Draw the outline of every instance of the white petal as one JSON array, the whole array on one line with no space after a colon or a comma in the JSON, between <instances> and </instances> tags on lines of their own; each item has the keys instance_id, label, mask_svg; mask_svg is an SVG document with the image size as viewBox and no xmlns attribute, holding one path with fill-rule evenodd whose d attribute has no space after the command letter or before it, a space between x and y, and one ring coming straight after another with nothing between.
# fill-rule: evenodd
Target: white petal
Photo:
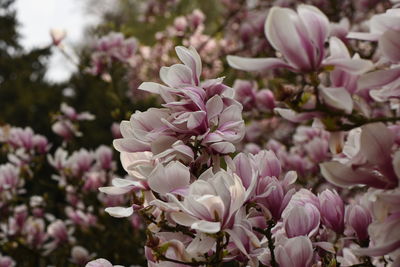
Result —
<instances>
[{"instance_id":1,"label":"white petal","mask_svg":"<svg viewBox=\"0 0 400 267\"><path fill-rule=\"evenodd\" d=\"M388 84L400 78L400 67L399 67L387 70L381 70L367 73L367 74L362 75L358 81L358 90L369 89L371 89L383 86Z\"/></svg>"},{"instance_id":2,"label":"white petal","mask_svg":"<svg viewBox=\"0 0 400 267\"><path fill-rule=\"evenodd\" d=\"M290 65L286 63L282 60L275 58L248 58L236 56L232 56L230 54L227 58L228 64L232 67L236 69L248 71L264 71L277 68L286 68L293 69Z\"/></svg>"},{"instance_id":3,"label":"white petal","mask_svg":"<svg viewBox=\"0 0 400 267\"><path fill-rule=\"evenodd\" d=\"M217 142L219 143L215 143L211 145L210 144L210 149L211 148L217 152L223 154L227 154L232 153L236 150L234 145L232 143L226 142Z\"/></svg>"},{"instance_id":4,"label":"white petal","mask_svg":"<svg viewBox=\"0 0 400 267\"><path fill-rule=\"evenodd\" d=\"M110 207L105 209L105 211L111 216L118 218L128 217L132 215L133 213L133 208L131 207L126 208L124 207Z\"/></svg>"},{"instance_id":5,"label":"white petal","mask_svg":"<svg viewBox=\"0 0 400 267\"><path fill-rule=\"evenodd\" d=\"M203 221L198 221L192 224L191 228L195 230L198 230L205 233L209 233L211 234L219 232L221 230L221 226L220 222L212 222L201 220Z\"/></svg>"},{"instance_id":6,"label":"white petal","mask_svg":"<svg viewBox=\"0 0 400 267\"><path fill-rule=\"evenodd\" d=\"M181 225L188 226L186 227L191 227L195 222L199 221L198 219L186 213L182 212L171 212L170 216L175 222Z\"/></svg>"},{"instance_id":7,"label":"white petal","mask_svg":"<svg viewBox=\"0 0 400 267\"><path fill-rule=\"evenodd\" d=\"M128 187L122 188L124 187L118 187L110 186L108 187L100 187L99 190L101 192L110 195L122 195L127 193L132 190L132 187Z\"/></svg>"},{"instance_id":8,"label":"white petal","mask_svg":"<svg viewBox=\"0 0 400 267\"><path fill-rule=\"evenodd\" d=\"M120 139L116 139L113 141L113 145L116 150L120 152L138 152L149 151L150 149L150 144L142 141L140 141L135 138L122 138Z\"/></svg>"},{"instance_id":9,"label":"white petal","mask_svg":"<svg viewBox=\"0 0 400 267\"><path fill-rule=\"evenodd\" d=\"M350 94L345 88L341 87L342 88L320 88L321 96L323 100L327 105L340 110L344 110L347 114L351 113L353 109L353 102L352 98Z\"/></svg>"},{"instance_id":10,"label":"white petal","mask_svg":"<svg viewBox=\"0 0 400 267\"><path fill-rule=\"evenodd\" d=\"M335 66L335 68L337 68L352 74L358 74L356 75L362 74L368 71L373 68L373 64L371 61L363 59L356 59L332 58L331 57L324 60L323 65L326 66Z\"/></svg>"}]
</instances>

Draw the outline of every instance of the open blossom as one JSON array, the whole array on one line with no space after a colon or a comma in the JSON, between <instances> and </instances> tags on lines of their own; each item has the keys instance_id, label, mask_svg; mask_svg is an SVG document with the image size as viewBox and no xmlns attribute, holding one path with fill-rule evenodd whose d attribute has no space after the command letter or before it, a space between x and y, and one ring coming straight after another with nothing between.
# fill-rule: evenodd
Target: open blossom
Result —
<instances>
[{"instance_id":1,"label":"open blossom","mask_svg":"<svg viewBox=\"0 0 400 267\"><path fill-rule=\"evenodd\" d=\"M382 189L395 188L398 184L398 178L394 171L394 167L392 163L392 146L394 142L393 134L387 128L383 123L374 123L361 127L361 133L356 141L357 147L352 151L355 151L348 161L344 163L337 161L326 162L321 164L321 172L328 181L338 186L346 187L344 186L367 185L373 187Z\"/></svg>"},{"instance_id":2,"label":"open blossom","mask_svg":"<svg viewBox=\"0 0 400 267\"><path fill-rule=\"evenodd\" d=\"M285 68L297 72L306 72L315 71L325 66L333 66L351 73L363 73L372 67L372 63L366 60L360 59L350 59L338 58L331 54L329 58L325 58L325 42L328 37L329 31L329 20L318 8L308 5L299 5L296 12L288 8L274 7L270 9L265 25L265 33L268 40L274 48L282 54L285 60L274 58L246 58L235 56L228 56L228 62L233 68L249 71L263 71L276 68Z\"/></svg>"},{"instance_id":3,"label":"open blossom","mask_svg":"<svg viewBox=\"0 0 400 267\"><path fill-rule=\"evenodd\" d=\"M169 195L171 202L166 204L167 208L171 210L171 218L177 223L205 233L217 233L222 229L232 227L235 214L244 202L245 190L240 180L235 174L231 174L222 170L214 174L210 171L206 171L199 179L190 185L188 194L182 203L174 195ZM161 208L162 204L158 201L153 203Z\"/></svg>"},{"instance_id":4,"label":"open blossom","mask_svg":"<svg viewBox=\"0 0 400 267\"><path fill-rule=\"evenodd\" d=\"M61 113L55 117L56 120L52 127L53 132L62 137L63 139L68 141L74 137L78 137L83 134L79 131L77 123L80 121L94 120L94 115L88 112L77 113L74 108L62 102L60 109Z\"/></svg>"},{"instance_id":5,"label":"open blossom","mask_svg":"<svg viewBox=\"0 0 400 267\"><path fill-rule=\"evenodd\" d=\"M273 151L263 150L254 155L241 153L233 159L234 166L231 167L240 178L246 190L246 201L254 202L263 207L264 211L268 211L268 216L271 216L277 220L279 220L282 212L290 200L294 192L292 185L295 181L297 177L294 172L288 172L284 177L281 173L281 164Z\"/></svg>"},{"instance_id":6,"label":"open blossom","mask_svg":"<svg viewBox=\"0 0 400 267\"><path fill-rule=\"evenodd\" d=\"M48 140L44 136L34 133L30 127L22 128L16 127L12 127L6 136L6 142L11 145L15 149L21 148L25 150L30 153L35 152L42 154L46 153L49 149Z\"/></svg>"},{"instance_id":7,"label":"open blossom","mask_svg":"<svg viewBox=\"0 0 400 267\"><path fill-rule=\"evenodd\" d=\"M369 21L370 33L352 32L348 35L348 38L353 38L363 40L374 41L378 41L380 49L384 56L391 61L396 63L400 62L400 54L399 50L400 46L400 8L394 8L386 10L383 14L374 15Z\"/></svg>"},{"instance_id":8,"label":"open blossom","mask_svg":"<svg viewBox=\"0 0 400 267\"><path fill-rule=\"evenodd\" d=\"M108 72L108 68L110 68L114 62L121 62L127 64L129 64L133 57L137 49L137 40L134 38L130 38L126 39L121 33L112 32L107 35L101 38L97 41L94 48L95 52L92 54L91 61L92 66L89 71L94 75L102 74Z\"/></svg>"},{"instance_id":9,"label":"open blossom","mask_svg":"<svg viewBox=\"0 0 400 267\"><path fill-rule=\"evenodd\" d=\"M8 163L4 165L0 165L0 194L4 191L14 191L20 186L23 181L19 178L20 173L19 169L9 163Z\"/></svg>"},{"instance_id":10,"label":"open blossom","mask_svg":"<svg viewBox=\"0 0 400 267\"><path fill-rule=\"evenodd\" d=\"M121 126L121 131L123 138L114 140L114 147L121 152L128 152L151 151L156 157L160 152L158 147L168 148L169 160L174 155L179 158L179 154L193 159L194 153L186 144L190 142L195 138L210 153L218 153L227 154L235 151L234 144L240 141L244 134L244 123L241 116L242 105L233 99L233 90L222 83L222 79L207 80L201 83L200 76L202 67L199 55L193 48L189 49L177 46L176 51L183 64L176 64L170 67L163 67L160 71L161 80L169 86L148 82L144 83L138 88L149 92L159 94L166 102L161 109L152 108L145 112L137 112L133 114L130 121L122 121Z\"/></svg>"}]
</instances>

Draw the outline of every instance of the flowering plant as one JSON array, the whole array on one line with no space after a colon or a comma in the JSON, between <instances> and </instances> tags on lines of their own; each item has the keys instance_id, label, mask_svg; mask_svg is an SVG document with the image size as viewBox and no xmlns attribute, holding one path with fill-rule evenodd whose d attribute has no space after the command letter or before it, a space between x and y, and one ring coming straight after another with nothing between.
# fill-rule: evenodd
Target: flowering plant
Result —
<instances>
[{"instance_id":1,"label":"flowering plant","mask_svg":"<svg viewBox=\"0 0 400 267\"><path fill-rule=\"evenodd\" d=\"M31 215L25 206L13 205L12 198L25 193L24 184L36 174L37 158L49 153L51 147L44 136L36 135L28 128L4 129L0 138L5 145L9 163L0 166L0 208L7 210L8 221L3 224L7 238L22 237L23 244L49 255L64 245L71 249L70 262L91 267L113 267L111 261L126 262L121 255L117 257L96 251L92 254L80 244L80 236L73 233L99 227L106 233L117 233L116 228L107 228L106 218L128 218L135 231L142 229L146 240L143 251L148 266L266 266L278 267L345 266L399 266L400 262L400 146L399 102L400 78L400 10L396 1L304 1L301 5L293 1L225 1L227 15L215 33L206 33L206 15L198 9L174 18L170 26L155 34L156 42L151 46L141 44L139 39L127 38L121 33L112 33L96 41L90 63L89 72L115 87L114 67L121 63L130 86L125 97L156 100L154 106L144 110L136 110L118 125L113 125L114 147L119 153L124 177L119 178L110 148L101 146L94 150L81 149L68 153L65 147L81 135L77 122L95 119L90 113L79 113L64 103L52 129L64 139L64 147L57 147L46 159L56 172L52 177L63 191L68 204L64 210L68 220L44 215L43 200L37 196L30 198ZM179 5L178 1L149 1L143 8L142 20L150 24L154 18ZM0 262L12 267L12 258L0 255ZM116 244L127 244L117 239Z\"/></svg>"}]
</instances>

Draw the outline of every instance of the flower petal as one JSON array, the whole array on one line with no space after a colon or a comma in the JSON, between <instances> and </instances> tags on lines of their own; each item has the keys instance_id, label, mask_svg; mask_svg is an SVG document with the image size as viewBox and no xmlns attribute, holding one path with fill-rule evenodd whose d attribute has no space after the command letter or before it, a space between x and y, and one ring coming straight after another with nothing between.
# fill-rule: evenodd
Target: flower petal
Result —
<instances>
[{"instance_id":1,"label":"flower petal","mask_svg":"<svg viewBox=\"0 0 400 267\"><path fill-rule=\"evenodd\" d=\"M293 68L288 64L283 61L283 60L275 58L249 58L229 55L227 58L228 64L232 67L236 69L248 71L264 71L277 68L287 68L293 70Z\"/></svg>"},{"instance_id":2,"label":"flower petal","mask_svg":"<svg viewBox=\"0 0 400 267\"><path fill-rule=\"evenodd\" d=\"M339 88L324 88L324 87L319 89L321 93L321 96L323 100L327 105L340 110L344 110L347 114L351 113L353 109L353 101L351 96L349 92L344 88L343 87Z\"/></svg>"},{"instance_id":3,"label":"flower petal","mask_svg":"<svg viewBox=\"0 0 400 267\"><path fill-rule=\"evenodd\" d=\"M127 207L110 207L105 209L106 212L109 213L110 216L118 218L128 217L132 215L133 213L133 208L131 207L125 208Z\"/></svg>"}]
</instances>

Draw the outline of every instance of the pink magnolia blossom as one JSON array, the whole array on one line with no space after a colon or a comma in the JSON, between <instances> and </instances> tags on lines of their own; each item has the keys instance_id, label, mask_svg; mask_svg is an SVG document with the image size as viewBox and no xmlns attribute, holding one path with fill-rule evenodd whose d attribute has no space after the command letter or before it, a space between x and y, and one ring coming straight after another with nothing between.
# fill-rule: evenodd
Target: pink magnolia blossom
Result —
<instances>
[{"instance_id":1,"label":"pink magnolia blossom","mask_svg":"<svg viewBox=\"0 0 400 267\"><path fill-rule=\"evenodd\" d=\"M112 265L108 260L101 258L96 260L91 261L84 266L87 267L122 267L124 266L118 265Z\"/></svg>"},{"instance_id":2,"label":"pink magnolia blossom","mask_svg":"<svg viewBox=\"0 0 400 267\"><path fill-rule=\"evenodd\" d=\"M279 266L284 267L311 267L313 263L313 258L314 258L312 245L310 240L308 237L301 236L288 239L286 243L282 246L278 246L275 250L276 255L276 259L279 264Z\"/></svg>"},{"instance_id":3,"label":"pink magnolia blossom","mask_svg":"<svg viewBox=\"0 0 400 267\"><path fill-rule=\"evenodd\" d=\"M290 238L298 236L312 236L316 234L318 230L320 223L320 219L321 215L317 207L307 202L304 206L298 206L294 207L284 216L283 221L286 234Z\"/></svg>"},{"instance_id":4,"label":"pink magnolia blossom","mask_svg":"<svg viewBox=\"0 0 400 267\"><path fill-rule=\"evenodd\" d=\"M78 246L74 246L71 250L71 261L76 264L80 266L84 266L87 262L88 263L91 258L93 258L94 255L89 254L89 253L84 247Z\"/></svg>"},{"instance_id":5,"label":"pink magnolia blossom","mask_svg":"<svg viewBox=\"0 0 400 267\"><path fill-rule=\"evenodd\" d=\"M210 171L206 171L199 179L190 185L188 194L182 202L177 199L174 195L169 195L172 202L166 204L166 205L154 200L153 205L157 205L161 208L166 208L171 211L171 218L177 223L205 233L217 233L222 229L231 227L235 214L243 204L245 199L245 189L237 175L221 170L215 174Z\"/></svg>"},{"instance_id":6,"label":"pink magnolia blossom","mask_svg":"<svg viewBox=\"0 0 400 267\"><path fill-rule=\"evenodd\" d=\"M337 192L338 191L326 189L322 193L318 194L318 196L320 203L321 218L324 225L325 225L333 230L338 233L342 233L344 229L344 223L345 209L343 201Z\"/></svg>"},{"instance_id":7,"label":"pink magnolia blossom","mask_svg":"<svg viewBox=\"0 0 400 267\"><path fill-rule=\"evenodd\" d=\"M400 8L393 8L389 9L383 14L374 15L369 22L370 28L370 33L352 32L348 35L348 38L353 38L362 40L375 41L379 41L379 47L383 54L388 59L393 62L400 62L400 54L399 50L400 46Z\"/></svg>"},{"instance_id":8,"label":"pink magnolia blossom","mask_svg":"<svg viewBox=\"0 0 400 267\"><path fill-rule=\"evenodd\" d=\"M383 123L374 123L361 127L361 134L359 140L359 147L357 153L346 163L341 163L337 161L326 162L321 164L321 171L323 175L329 182L342 187L358 185L362 184L377 188L395 188L398 184L398 178L394 171L392 163L391 149L394 142L393 135Z\"/></svg>"},{"instance_id":9,"label":"pink magnolia blossom","mask_svg":"<svg viewBox=\"0 0 400 267\"><path fill-rule=\"evenodd\" d=\"M324 45L329 33L329 23L328 19L318 8L308 5L299 5L297 9L297 13L288 8L272 7L269 13L265 25L265 33L268 40L274 48L282 54L286 61L276 58L246 58L235 56L228 56L228 62L233 68L249 71L263 71L276 68L286 68L293 71L300 72L307 72L319 70L322 66L333 66L351 73L363 73L372 67L372 63L366 60L358 59L351 59L339 58L332 54L325 60L325 50ZM340 42L338 38L336 42Z\"/></svg>"},{"instance_id":10,"label":"pink magnolia blossom","mask_svg":"<svg viewBox=\"0 0 400 267\"><path fill-rule=\"evenodd\" d=\"M0 267L12 267L16 266L16 264L14 260L10 257L8 256L4 256L0 254Z\"/></svg>"},{"instance_id":11,"label":"pink magnolia blossom","mask_svg":"<svg viewBox=\"0 0 400 267\"><path fill-rule=\"evenodd\" d=\"M368 227L371 223L372 222L372 218L370 212L364 206L356 204L357 205L350 205L346 207L345 221L346 223L357 236L358 239L364 241L362 240L367 240L369 236L368 233Z\"/></svg>"},{"instance_id":12,"label":"pink magnolia blossom","mask_svg":"<svg viewBox=\"0 0 400 267\"><path fill-rule=\"evenodd\" d=\"M160 73L160 78L167 86L149 82L142 83L139 89L160 95L166 103L162 109L152 108L145 112L137 112L132 116L130 121L122 121L121 126L121 131L123 138L114 140L114 147L121 152L130 152L151 151L155 156L167 148L173 147L174 154L184 155L190 159L193 153L189 147L184 145L194 136L201 141L201 145L209 149L211 153L229 154L235 151L234 143L240 142L244 134L244 123L241 116L242 106L232 98L232 89L222 84L222 79L208 80L201 83L200 76L202 67L200 57L193 48L176 47L176 52L183 63L161 68ZM183 144L177 145L177 140L182 140ZM172 159L170 154L168 158Z\"/></svg>"}]
</instances>

